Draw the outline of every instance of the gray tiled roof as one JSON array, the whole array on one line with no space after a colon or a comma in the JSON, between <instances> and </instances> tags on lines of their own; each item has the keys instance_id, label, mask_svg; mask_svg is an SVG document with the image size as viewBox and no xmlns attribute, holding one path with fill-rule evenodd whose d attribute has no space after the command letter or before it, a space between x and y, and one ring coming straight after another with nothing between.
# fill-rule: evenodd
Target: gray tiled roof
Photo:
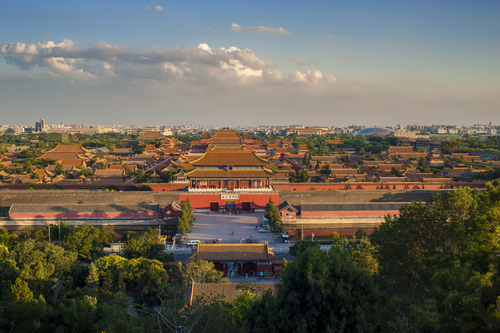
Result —
<instances>
[{"instance_id":1,"label":"gray tiled roof","mask_svg":"<svg viewBox=\"0 0 500 333\"><path fill-rule=\"evenodd\" d=\"M398 211L402 206L410 204L409 202L380 202L376 203L345 203L323 204L300 204L301 211L306 212L336 211Z\"/></svg>"},{"instance_id":2,"label":"gray tiled roof","mask_svg":"<svg viewBox=\"0 0 500 333\"><path fill-rule=\"evenodd\" d=\"M62 204L58 205L50 204L13 204L10 209L9 213L136 213L159 212L160 208L158 204L148 203L150 204L143 203L145 204L128 204L124 205L114 204Z\"/></svg>"}]
</instances>

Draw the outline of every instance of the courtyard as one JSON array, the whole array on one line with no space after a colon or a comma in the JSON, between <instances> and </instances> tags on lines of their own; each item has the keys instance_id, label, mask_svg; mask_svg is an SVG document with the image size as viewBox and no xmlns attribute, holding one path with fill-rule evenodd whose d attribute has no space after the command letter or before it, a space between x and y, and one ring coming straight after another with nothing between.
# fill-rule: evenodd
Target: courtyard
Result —
<instances>
[{"instance_id":1,"label":"courtyard","mask_svg":"<svg viewBox=\"0 0 500 333\"><path fill-rule=\"evenodd\" d=\"M253 242L262 243L267 240L269 244L279 243L278 236L272 233L259 233L257 227L262 223L263 213L244 213L240 214L218 213L194 213L195 219L194 224L191 228L191 233L186 233L185 242L192 240L199 240L203 243L211 243L215 238L222 243L239 243L251 238Z\"/></svg>"}]
</instances>

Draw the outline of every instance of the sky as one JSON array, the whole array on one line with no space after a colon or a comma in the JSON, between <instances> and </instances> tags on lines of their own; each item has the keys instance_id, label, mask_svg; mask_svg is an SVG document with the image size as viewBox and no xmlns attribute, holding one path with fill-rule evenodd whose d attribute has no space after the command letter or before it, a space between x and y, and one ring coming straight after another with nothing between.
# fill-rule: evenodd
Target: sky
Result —
<instances>
[{"instance_id":1,"label":"sky","mask_svg":"<svg viewBox=\"0 0 500 333\"><path fill-rule=\"evenodd\" d=\"M239 1L91 0L59 1L20 0L0 2L0 124L33 124L41 118L50 123L116 124L144 126L189 124L207 126L279 125L303 124L321 126L435 124L463 125L489 123L500 125L500 1L437 0L267 1Z\"/></svg>"}]
</instances>

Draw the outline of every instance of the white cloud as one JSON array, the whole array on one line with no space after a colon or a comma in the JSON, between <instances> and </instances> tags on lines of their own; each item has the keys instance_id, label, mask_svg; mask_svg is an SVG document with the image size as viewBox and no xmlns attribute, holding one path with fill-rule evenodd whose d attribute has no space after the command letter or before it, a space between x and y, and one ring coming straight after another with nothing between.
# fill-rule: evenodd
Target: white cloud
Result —
<instances>
[{"instance_id":1,"label":"white cloud","mask_svg":"<svg viewBox=\"0 0 500 333\"><path fill-rule=\"evenodd\" d=\"M147 10L162 11L163 11L163 8L161 6L157 6L151 7L147 6L143 9Z\"/></svg>"},{"instance_id":2,"label":"white cloud","mask_svg":"<svg viewBox=\"0 0 500 333\"><path fill-rule=\"evenodd\" d=\"M175 89L186 89L190 91L199 91L201 86L206 91L226 91L232 89L256 89L263 88L266 93L275 89L292 89L312 93L319 93L333 89L336 79L332 76L326 76L318 70L296 71L288 75L277 70L274 62L261 60L255 53L248 49L240 49L236 47L222 48L212 48L204 42L195 47L176 47L172 49L160 49L144 52L131 48L100 42L96 45L85 48L77 47L73 41L66 39L59 43L49 41L35 44L15 43L4 43L0 48L0 52L5 55L6 62L26 72L34 68L45 69L45 73L55 78L60 78L92 84L108 83L117 78L121 84L146 80L161 84L175 86ZM289 57L295 62L303 64L301 60L295 57Z\"/></svg>"},{"instance_id":3,"label":"white cloud","mask_svg":"<svg viewBox=\"0 0 500 333\"><path fill-rule=\"evenodd\" d=\"M208 30L212 33L216 33L216 30L213 29L209 27L207 27L207 31Z\"/></svg>"},{"instance_id":4,"label":"white cloud","mask_svg":"<svg viewBox=\"0 0 500 333\"><path fill-rule=\"evenodd\" d=\"M262 26L252 27L247 27L245 28L235 23L232 23L230 30L237 31L250 31L267 32L275 34L277 33L286 34L290 34L291 32L280 27L281 28L271 28Z\"/></svg>"},{"instance_id":5,"label":"white cloud","mask_svg":"<svg viewBox=\"0 0 500 333\"><path fill-rule=\"evenodd\" d=\"M350 60L351 59L349 55L347 54L340 54L340 57L344 59Z\"/></svg>"},{"instance_id":6,"label":"white cloud","mask_svg":"<svg viewBox=\"0 0 500 333\"><path fill-rule=\"evenodd\" d=\"M49 34L43 34L44 38L45 37L49 36Z\"/></svg>"},{"instance_id":7,"label":"white cloud","mask_svg":"<svg viewBox=\"0 0 500 333\"><path fill-rule=\"evenodd\" d=\"M289 56L289 58L290 60L295 62L300 66L304 64L302 60L297 57L293 56Z\"/></svg>"}]
</instances>

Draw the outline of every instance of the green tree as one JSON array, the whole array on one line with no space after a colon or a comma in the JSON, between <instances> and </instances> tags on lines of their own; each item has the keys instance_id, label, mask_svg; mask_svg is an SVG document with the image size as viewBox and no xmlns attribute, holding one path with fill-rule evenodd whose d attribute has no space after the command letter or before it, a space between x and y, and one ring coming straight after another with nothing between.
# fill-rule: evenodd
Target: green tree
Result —
<instances>
[{"instance_id":1,"label":"green tree","mask_svg":"<svg viewBox=\"0 0 500 333\"><path fill-rule=\"evenodd\" d=\"M344 238L342 241L342 248L345 252L349 254L351 262L357 266L361 266L362 267L371 274L374 275L378 274L379 267L378 256L378 250L372 245L370 241L366 236L362 236L358 241L354 239L350 240Z\"/></svg>"},{"instance_id":2,"label":"green tree","mask_svg":"<svg viewBox=\"0 0 500 333\"><path fill-rule=\"evenodd\" d=\"M251 308L253 304L257 298L253 292L248 289L237 295L235 300L231 303L224 303L230 321L238 327L242 327L244 318Z\"/></svg>"},{"instance_id":3,"label":"green tree","mask_svg":"<svg viewBox=\"0 0 500 333\"><path fill-rule=\"evenodd\" d=\"M320 248L320 243L317 241L303 241L301 240L296 242L293 246L289 247L289 252L292 256L296 256L300 253L304 252L308 249L312 247L315 247Z\"/></svg>"},{"instance_id":4,"label":"green tree","mask_svg":"<svg viewBox=\"0 0 500 333\"><path fill-rule=\"evenodd\" d=\"M57 175L59 175L63 173L64 171L63 166L61 164L57 163L56 164L54 171Z\"/></svg>"},{"instance_id":5,"label":"green tree","mask_svg":"<svg viewBox=\"0 0 500 333\"><path fill-rule=\"evenodd\" d=\"M461 149L461 145L459 141L455 140L444 140L442 143L442 147L441 152L444 154L451 154L451 153L459 151Z\"/></svg>"},{"instance_id":6,"label":"green tree","mask_svg":"<svg viewBox=\"0 0 500 333\"><path fill-rule=\"evenodd\" d=\"M14 283L11 287L11 291L14 296L15 302L29 302L33 299L33 294L29 288L28 283L19 278L17 278Z\"/></svg>"},{"instance_id":7,"label":"green tree","mask_svg":"<svg viewBox=\"0 0 500 333\"><path fill-rule=\"evenodd\" d=\"M352 161L351 160L349 153L345 152L344 151L344 157L343 155L342 160L344 163L348 163Z\"/></svg>"},{"instance_id":8,"label":"green tree","mask_svg":"<svg viewBox=\"0 0 500 333\"><path fill-rule=\"evenodd\" d=\"M18 242L18 238L16 234L11 235L10 232L6 229L0 229L0 244L5 246L7 250L8 251L12 250L17 244Z\"/></svg>"},{"instance_id":9,"label":"green tree","mask_svg":"<svg viewBox=\"0 0 500 333\"><path fill-rule=\"evenodd\" d=\"M29 239L23 242L19 242L12 251L8 258L16 263L17 270L20 278L28 283L30 290L36 295L42 294L47 297L53 284L60 280L65 282L70 280L71 267L76 258L76 254L71 252L65 251L62 247L46 242L39 242Z\"/></svg>"},{"instance_id":10,"label":"green tree","mask_svg":"<svg viewBox=\"0 0 500 333\"><path fill-rule=\"evenodd\" d=\"M364 229L357 229L357 230L354 234L354 238L357 239L363 239L361 238L366 237L368 236L366 232L365 233Z\"/></svg>"},{"instance_id":11,"label":"green tree","mask_svg":"<svg viewBox=\"0 0 500 333\"><path fill-rule=\"evenodd\" d=\"M181 205L182 207L178 218L177 231L179 233L183 235L189 230L190 230L190 227L193 223L194 217L190 201L188 196L187 200L182 202Z\"/></svg>"},{"instance_id":12,"label":"green tree","mask_svg":"<svg viewBox=\"0 0 500 333\"><path fill-rule=\"evenodd\" d=\"M283 232L283 224L281 215L278 209L275 205L274 202L271 197L270 197L265 209L265 218L269 220L269 225L273 230L273 232Z\"/></svg>"},{"instance_id":13,"label":"green tree","mask_svg":"<svg viewBox=\"0 0 500 333\"><path fill-rule=\"evenodd\" d=\"M108 169L108 165L104 162L99 162L97 165L97 169L103 170Z\"/></svg>"},{"instance_id":14,"label":"green tree","mask_svg":"<svg viewBox=\"0 0 500 333\"><path fill-rule=\"evenodd\" d=\"M84 169L80 170L78 174L80 175L78 176L83 176L88 177L93 175L93 173L91 169Z\"/></svg>"},{"instance_id":15,"label":"green tree","mask_svg":"<svg viewBox=\"0 0 500 333\"><path fill-rule=\"evenodd\" d=\"M321 161L318 159L317 161L316 159L316 164L314 169L316 170L314 171L317 171L321 168L320 163L321 165Z\"/></svg>"},{"instance_id":16,"label":"green tree","mask_svg":"<svg viewBox=\"0 0 500 333\"><path fill-rule=\"evenodd\" d=\"M396 176L397 177L401 176L400 175L400 171L399 168L395 167L392 167L390 173Z\"/></svg>"},{"instance_id":17,"label":"green tree","mask_svg":"<svg viewBox=\"0 0 500 333\"><path fill-rule=\"evenodd\" d=\"M310 156L309 154L305 154L303 161L303 165L310 165Z\"/></svg>"},{"instance_id":18,"label":"green tree","mask_svg":"<svg viewBox=\"0 0 500 333\"><path fill-rule=\"evenodd\" d=\"M186 206L186 215L189 222L189 225L192 226L195 218L193 212L193 208L191 204L190 197L188 196L186 200L182 202L181 201L181 206Z\"/></svg>"},{"instance_id":19,"label":"green tree","mask_svg":"<svg viewBox=\"0 0 500 333\"><path fill-rule=\"evenodd\" d=\"M91 225L86 224L76 227L69 233L64 242L64 248L69 251L77 253L80 259L86 261L91 261L96 259L98 255L102 254L102 249L111 242L112 236L111 234L113 229L108 227L102 229L98 229Z\"/></svg>"},{"instance_id":20,"label":"green tree","mask_svg":"<svg viewBox=\"0 0 500 333\"><path fill-rule=\"evenodd\" d=\"M379 330L379 315L376 310L383 300L370 274L350 261L349 255L334 245L330 251L326 253L317 248L312 248L298 255L292 263L284 271L281 278L282 284L276 296L265 295L262 299L254 303L245 320L245 326L248 332L261 332L265 331L278 332L374 332Z\"/></svg>"},{"instance_id":21,"label":"green tree","mask_svg":"<svg viewBox=\"0 0 500 333\"><path fill-rule=\"evenodd\" d=\"M99 281L99 277L97 271L93 262L92 262L89 267L87 279L86 277L86 284L92 288L93 289L95 289L98 285Z\"/></svg>"},{"instance_id":22,"label":"green tree","mask_svg":"<svg viewBox=\"0 0 500 333\"><path fill-rule=\"evenodd\" d=\"M137 237L130 238L124 245L124 256L130 259L135 258L141 258L154 259L158 260L162 262L169 262L174 261L173 256L164 252L165 248L164 243L160 239L158 230L154 229L149 229Z\"/></svg>"},{"instance_id":23,"label":"green tree","mask_svg":"<svg viewBox=\"0 0 500 333\"><path fill-rule=\"evenodd\" d=\"M320 172L321 174L326 175L330 175L331 171L331 167L329 163L325 163L322 168Z\"/></svg>"},{"instance_id":24,"label":"green tree","mask_svg":"<svg viewBox=\"0 0 500 333\"><path fill-rule=\"evenodd\" d=\"M190 283L227 283L230 281L226 278L221 278L224 273L215 269L215 264L205 260L199 259L193 262L185 263L178 263L178 267L184 279Z\"/></svg>"}]
</instances>

